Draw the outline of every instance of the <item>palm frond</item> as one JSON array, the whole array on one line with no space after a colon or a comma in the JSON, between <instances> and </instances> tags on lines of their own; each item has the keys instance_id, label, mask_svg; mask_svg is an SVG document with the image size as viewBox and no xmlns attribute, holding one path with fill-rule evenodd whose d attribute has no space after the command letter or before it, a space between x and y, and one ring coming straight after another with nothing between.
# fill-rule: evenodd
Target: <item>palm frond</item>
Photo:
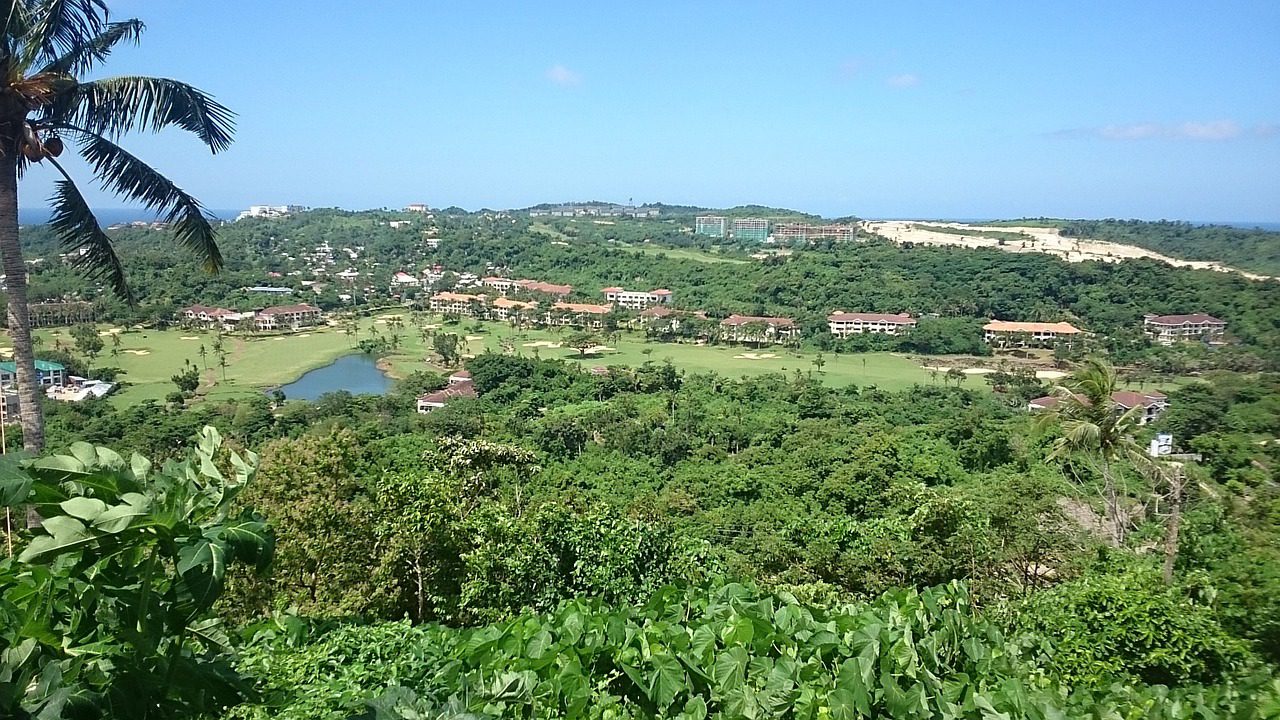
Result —
<instances>
[{"instance_id":1,"label":"palm frond","mask_svg":"<svg viewBox=\"0 0 1280 720\"><path fill-rule=\"evenodd\" d=\"M117 44L126 42L138 43L146 26L139 20L132 19L126 21L110 23L106 25L104 30L95 37L72 48L50 62L41 69L40 73L58 74L78 76L88 71L108 56Z\"/></svg>"},{"instance_id":2,"label":"palm frond","mask_svg":"<svg viewBox=\"0 0 1280 720\"><path fill-rule=\"evenodd\" d=\"M45 113L46 122L66 122L98 135L114 138L134 130L154 132L166 127L175 126L195 134L215 153L230 147L234 130L234 113L207 94L185 83L168 79L130 76L104 79L79 84L62 95Z\"/></svg>"},{"instance_id":3,"label":"palm frond","mask_svg":"<svg viewBox=\"0 0 1280 720\"><path fill-rule=\"evenodd\" d=\"M32 9L27 43L30 50L29 60L33 61L38 56L53 58L71 51L100 34L107 20L108 10L104 0L43 0Z\"/></svg>"},{"instance_id":4,"label":"palm frond","mask_svg":"<svg viewBox=\"0 0 1280 720\"><path fill-rule=\"evenodd\" d=\"M158 213L165 222L170 223L178 242L197 256L206 270L214 273L222 268L223 260L216 243L215 232L199 201L149 165L108 139L83 129L70 126L64 126L80 144L81 152L103 187L140 203Z\"/></svg>"},{"instance_id":5,"label":"palm frond","mask_svg":"<svg viewBox=\"0 0 1280 720\"><path fill-rule=\"evenodd\" d=\"M117 294L133 305L134 297L126 281L123 265L115 252L110 239L102 229L84 197L69 175L56 161L49 160L65 178L56 182L54 193L50 200L53 210L49 224L65 248L76 255L72 265L88 278L106 282Z\"/></svg>"}]
</instances>

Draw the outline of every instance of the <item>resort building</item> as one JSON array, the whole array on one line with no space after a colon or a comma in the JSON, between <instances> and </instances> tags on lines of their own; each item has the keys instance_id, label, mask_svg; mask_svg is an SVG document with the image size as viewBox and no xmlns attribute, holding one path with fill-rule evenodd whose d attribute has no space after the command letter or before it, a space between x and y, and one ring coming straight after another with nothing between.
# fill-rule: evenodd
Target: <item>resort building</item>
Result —
<instances>
[{"instance_id":1,"label":"resort building","mask_svg":"<svg viewBox=\"0 0 1280 720\"><path fill-rule=\"evenodd\" d=\"M563 285L540 281L524 279L514 281L515 285L525 292L563 297L570 295L573 291L573 285Z\"/></svg>"},{"instance_id":2,"label":"resort building","mask_svg":"<svg viewBox=\"0 0 1280 720\"><path fill-rule=\"evenodd\" d=\"M392 279L393 288L398 287L418 287L421 282L416 276L400 271L395 273Z\"/></svg>"},{"instance_id":3,"label":"resort building","mask_svg":"<svg viewBox=\"0 0 1280 720\"><path fill-rule=\"evenodd\" d=\"M35 360L35 367L39 385L44 387L61 386L67 384L68 376L66 368L59 363L42 360ZM16 386L16 364L12 361L0 362L0 386Z\"/></svg>"},{"instance_id":4,"label":"resort building","mask_svg":"<svg viewBox=\"0 0 1280 720\"><path fill-rule=\"evenodd\" d=\"M298 205L281 205L277 206L261 205L252 205L245 211L240 212L236 219L240 220L248 218L264 218L268 219L286 217L293 214L305 211L306 207Z\"/></svg>"},{"instance_id":5,"label":"resort building","mask_svg":"<svg viewBox=\"0 0 1280 720\"><path fill-rule=\"evenodd\" d=\"M985 342L1001 347L1016 347L1020 348L1033 347L1052 347L1060 342L1071 340L1084 332L1065 322L1046 323L1042 322L1015 322L994 320L983 326Z\"/></svg>"},{"instance_id":6,"label":"resort building","mask_svg":"<svg viewBox=\"0 0 1280 720\"><path fill-rule=\"evenodd\" d=\"M305 304L293 305L270 307L260 311L254 315L254 324L256 329L264 331L285 330L295 330L302 327L318 325L323 317L320 308Z\"/></svg>"},{"instance_id":7,"label":"resort building","mask_svg":"<svg viewBox=\"0 0 1280 720\"><path fill-rule=\"evenodd\" d=\"M726 235L727 227L727 219L722 216L697 216L695 219L695 234L700 235L722 238Z\"/></svg>"},{"instance_id":8,"label":"resort building","mask_svg":"<svg viewBox=\"0 0 1280 720\"><path fill-rule=\"evenodd\" d=\"M773 343L782 343L798 334L799 330L792 318L777 317L745 316L735 314L721 321L722 338L730 342Z\"/></svg>"},{"instance_id":9,"label":"resort building","mask_svg":"<svg viewBox=\"0 0 1280 720\"><path fill-rule=\"evenodd\" d=\"M493 276L482 278L481 283L484 286L493 288L504 294L510 290L515 284L514 280L507 278Z\"/></svg>"},{"instance_id":10,"label":"resort building","mask_svg":"<svg viewBox=\"0 0 1280 720\"><path fill-rule=\"evenodd\" d=\"M817 225L802 223L782 223L774 226L772 236L776 242L801 242L819 239L852 240L856 234L856 227L852 225L836 224Z\"/></svg>"},{"instance_id":11,"label":"resort building","mask_svg":"<svg viewBox=\"0 0 1280 720\"><path fill-rule=\"evenodd\" d=\"M759 242L763 243L769 237L769 223L767 219L753 218L733 219L731 226L733 238L740 241Z\"/></svg>"},{"instance_id":12,"label":"resort building","mask_svg":"<svg viewBox=\"0 0 1280 720\"><path fill-rule=\"evenodd\" d=\"M427 213L429 209L428 205L420 203L410 203L405 208L405 212L422 213Z\"/></svg>"},{"instance_id":13,"label":"resort building","mask_svg":"<svg viewBox=\"0 0 1280 720\"><path fill-rule=\"evenodd\" d=\"M603 328L603 319L613 311L613 307L609 305L583 304L577 303L555 302L545 316L545 324L550 325L555 325L579 327L598 329Z\"/></svg>"},{"instance_id":14,"label":"resort building","mask_svg":"<svg viewBox=\"0 0 1280 720\"><path fill-rule=\"evenodd\" d=\"M500 297L493 300L490 304L490 317L504 321L519 317L532 317L538 306L537 302L525 302L504 297Z\"/></svg>"},{"instance_id":15,"label":"resort building","mask_svg":"<svg viewBox=\"0 0 1280 720\"><path fill-rule=\"evenodd\" d=\"M1204 313L1197 313L1188 315L1163 315L1159 316L1151 314L1144 316L1144 333L1163 346L1183 341L1200 341L1214 343L1222 343L1225 333L1226 322Z\"/></svg>"},{"instance_id":16,"label":"resort building","mask_svg":"<svg viewBox=\"0 0 1280 720\"><path fill-rule=\"evenodd\" d=\"M1144 425L1154 421L1167 409L1169 404L1167 396L1160 392L1154 390L1144 392L1118 391L1112 394L1111 398L1116 407L1116 412L1120 414L1126 413L1135 408L1143 408L1137 419L1138 423ZM1029 402L1027 407L1029 412L1038 412L1053 409L1061 402L1061 398L1053 395L1034 399ZM1082 397L1081 402L1086 402Z\"/></svg>"},{"instance_id":17,"label":"resort building","mask_svg":"<svg viewBox=\"0 0 1280 720\"><path fill-rule=\"evenodd\" d=\"M911 331L917 325L917 321L907 314L850 313L837 311L828 316L829 329L832 335L842 338L852 335L871 334L898 335Z\"/></svg>"},{"instance_id":18,"label":"resort building","mask_svg":"<svg viewBox=\"0 0 1280 720\"><path fill-rule=\"evenodd\" d=\"M486 296L449 292L440 292L430 298L429 307L431 311L439 314L472 316L476 315L485 307L487 300Z\"/></svg>"},{"instance_id":19,"label":"resort building","mask_svg":"<svg viewBox=\"0 0 1280 720\"><path fill-rule=\"evenodd\" d=\"M254 317L252 312L244 313L222 308L199 305L193 305L180 311L182 321L191 325L211 329L234 330L244 319Z\"/></svg>"},{"instance_id":20,"label":"resort building","mask_svg":"<svg viewBox=\"0 0 1280 720\"><path fill-rule=\"evenodd\" d=\"M639 310L656 305L672 305L673 297L672 291L664 288L655 289L650 291L631 291L618 287L609 287L602 290L606 300L627 309L634 310Z\"/></svg>"},{"instance_id":21,"label":"resort building","mask_svg":"<svg viewBox=\"0 0 1280 720\"><path fill-rule=\"evenodd\" d=\"M706 313L701 311L680 311L664 305L655 305L640 312L632 325L636 324L658 333L667 333L677 331L685 321L692 319L708 320Z\"/></svg>"}]
</instances>

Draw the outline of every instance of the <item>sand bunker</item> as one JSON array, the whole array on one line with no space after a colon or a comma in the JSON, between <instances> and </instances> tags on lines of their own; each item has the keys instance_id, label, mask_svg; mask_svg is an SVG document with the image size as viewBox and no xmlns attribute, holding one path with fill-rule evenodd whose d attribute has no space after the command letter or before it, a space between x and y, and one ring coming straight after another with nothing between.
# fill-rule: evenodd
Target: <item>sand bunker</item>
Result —
<instances>
[{"instance_id":1,"label":"sand bunker","mask_svg":"<svg viewBox=\"0 0 1280 720\"><path fill-rule=\"evenodd\" d=\"M1035 373L1036 379L1040 379L1051 380L1060 379L1067 376L1066 372L1054 370L1040 370Z\"/></svg>"},{"instance_id":2,"label":"sand bunker","mask_svg":"<svg viewBox=\"0 0 1280 720\"><path fill-rule=\"evenodd\" d=\"M139 356L143 356L151 354L149 350L126 349L128 350L123 350L123 352L128 353Z\"/></svg>"},{"instance_id":3,"label":"sand bunker","mask_svg":"<svg viewBox=\"0 0 1280 720\"><path fill-rule=\"evenodd\" d=\"M778 357L775 353L756 353L750 352L739 354L734 356L734 359L738 359L759 360L770 359Z\"/></svg>"},{"instance_id":4,"label":"sand bunker","mask_svg":"<svg viewBox=\"0 0 1280 720\"><path fill-rule=\"evenodd\" d=\"M558 348L562 347L562 343L546 341L535 341L537 342L524 343L523 347L535 347Z\"/></svg>"},{"instance_id":5,"label":"sand bunker","mask_svg":"<svg viewBox=\"0 0 1280 720\"><path fill-rule=\"evenodd\" d=\"M285 338L281 336L277 336L272 339L276 341L281 341L285 339Z\"/></svg>"},{"instance_id":6,"label":"sand bunker","mask_svg":"<svg viewBox=\"0 0 1280 720\"><path fill-rule=\"evenodd\" d=\"M386 315L381 315L377 317L381 320L386 320L393 319L401 317L400 315L388 314Z\"/></svg>"},{"instance_id":7,"label":"sand bunker","mask_svg":"<svg viewBox=\"0 0 1280 720\"><path fill-rule=\"evenodd\" d=\"M483 336L473 335L468 335L464 338L468 341L480 340L484 339Z\"/></svg>"},{"instance_id":8,"label":"sand bunker","mask_svg":"<svg viewBox=\"0 0 1280 720\"><path fill-rule=\"evenodd\" d=\"M601 345L597 345L589 348L585 352L588 354L598 354L608 352L613 352L616 350L610 347Z\"/></svg>"},{"instance_id":9,"label":"sand bunker","mask_svg":"<svg viewBox=\"0 0 1280 720\"><path fill-rule=\"evenodd\" d=\"M373 322L376 324L387 324L387 320L383 319L378 319Z\"/></svg>"},{"instance_id":10,"label":"sand bunker","mask_svg":"<svg viewBox=\"0 0 1280 720\"><path fill-rule=\"evenodd\" d=\"M122 333L123 332L122 328L111 328L105 331L101 331L97 334L100 336L108 336Z\"/></svg>"},{"instance_id":11,"label":"sand bunker","mask_svg":"<svg viewBox=\"0 0 1280 720\"><path fill-rule=\"evenodd\" d=\"M425 324L419 327L423 329L431 330L438 329L442 326L438 324Z\"/></svg>"},{"instance_id":12,"label":"sand bunker","mask_svg":"<svg viewBox=\"0 0 1280 720\"><path fill-rule=\"evenodd\" d=\"M966 368L961 371L967 375L980 375L994 373L997 371L990 368Z\"/></svg>"},{"instance_id":13,"label":"sand bunker","mask_svg":"<svg viewBox=\"0 0 1280 720\"><path fill-rule=\"evenodd\" d=\"M299 335L296 337L304 338L309 337L312 335L309 333L303 333Z\"/></svg>"},{"instance_id":14,"label":"sand bunker","mask_svg":"<svg viewBox=\"0 0 1280 720\"><path fill-rule=\"evenodd\" d=\"M200 338L196 336L181 336L180 339L183 340L190 341L199 340Z\"/></svg>"}]
</instances>

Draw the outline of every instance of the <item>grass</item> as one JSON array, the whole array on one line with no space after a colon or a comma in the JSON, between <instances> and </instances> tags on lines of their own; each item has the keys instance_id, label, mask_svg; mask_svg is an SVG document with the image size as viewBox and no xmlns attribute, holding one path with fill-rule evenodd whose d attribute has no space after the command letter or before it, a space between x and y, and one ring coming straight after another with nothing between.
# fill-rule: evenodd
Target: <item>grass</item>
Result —
<instances>
[{"instance_id":1,"label":"grass","mask_svg":"<svg viewBox=\"0 0 1280 720\"><path fill-rule=\"evenodd\" d=\"M590 367L617 365L637 366L649 361L660 363L669 360L677 367L688 372L711 371L734 377L748 377L771 373L815 372L830 386L873 385L886 390L905 389L917 384L942 383L941 374L936 378L917 363L905 357L889 353L869 353L854 355L823 354L824 364L820 373L815 366L816 351L798 351L774 347L707 346L647 342L641 333L625 333L609 352L583 357L574 349L534 346L538 343L558 343L568 336L541 329L515 330L503 323L483 322L477 332L475 323L466 322L442 328L468 339L465 353L477 354L487 349L500 353L505 338L519 354L544 358L559 358ZM400 350L387 358L392 374L399 376L429 367L424 360L429 353L417 334L405 330ZM975 389L986 388L987 384L979 376L968 376L962 385ZM769 354L776 357L760 357Z\"/></svg>"},{"instance_id":2,"label":"grass","mask_svg":"<svg viewBox=\"0 0 1280 720\"><path fill-rule=\"evenodd\" d=\"M120 367L126 387L111 396L115 404L125 406L148 400L161 400L176 388L171 379L188 361L202 368L202 396L225 400L261 392L266 388L291 382L310 370L326 365L354 351L355 340L369 336L372 327L386 333L386 316L361 320L361 333L353 339L337 328L321 327L286 336L224 337L228 363L225 381L212 349L215 336L210 332L185 330L132 330L121 333L119 353L113 356L110 338L94 365ZM626 332L606 353L583 356L571 348L547 346L564 340L567 335L541 329L518 330L499 322L466 322L441 328L466 339L464 353L473 355L489 350L501 353L505 344L521 355L563 359L588 367L669 362L688 372L712 371L731 377L750 377L770 373L815 373L829 386L873 386L891 391L944 382L942 374L929 371L921 365L956 365L956 358L937 357L922 361L891 353L869 353L850 355L821 354L824 362L820 372L814 362L820 353L772 347L715 346L648 342L641 333ZM424 340L405 314L405 328L400 331L401 345L382 363L393 377L403 377L415 371L432 369L431 339ZM43 329L36 332L44 347L74 347L68 329ZM981 375L967 375L961 384L974 390L989 387ZM1146 389L1158 387L1169 389L1192 380L1182 378L1145 384ZM202 344L207 350L204 361L198 351ZM1138 390L1139 383L1129 382L1125 386Z\"/></svg>"}]
</instances>

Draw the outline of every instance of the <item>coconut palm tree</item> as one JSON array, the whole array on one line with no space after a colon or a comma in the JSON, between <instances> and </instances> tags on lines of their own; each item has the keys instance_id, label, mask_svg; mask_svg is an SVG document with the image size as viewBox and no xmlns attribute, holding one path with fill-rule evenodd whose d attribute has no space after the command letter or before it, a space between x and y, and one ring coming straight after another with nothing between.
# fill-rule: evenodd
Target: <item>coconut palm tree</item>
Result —
<instances>
[{"instance_id":1,"label":"coconut palm tree","mask_svg":"<svg viewBox=\"0 0 1280 720\"><path fill-rule=\"evenodd\" d=\"M1124 465L1149 475L1155 472L1154 464L1133 439L1144 409L1138 406L1125 411L1111 398L1118 388L1117 376L1113 367L1103 359L1091 356L1064 382L1053 390L1052 394L1057 400L1056 405L1040 417L1041 426L1059 425L1061 434L1054 443L1048 459L1061 460L1070 457L1080 457L1098 473L1102 481L1101 493L1105 512L1106 531L1115 545L1123 544L1128 525L1122 510L1118 474Z\"/></svg>"},{"instance_id":2,"label":"coconut palm tree","mask_svg":"<svg viewBox=\"0 0 1280 720\"><path fill-rule=\"evenodd\" d=\"M131 131L150 132L173 126L193 133L215 153L231 144L234 114L199 90L175 80L129 76L82 81L121 43L137 43L145 26L138 20L112 21L104 0L0 0L0 189L0 269L5 274L9 328L13 341L25 448L36 452L43 447L44 433L28 315L26 272L18 235L18 184L35 163L46 165L58 176L51 201L53 209L50 225L69 252L75 253L77 267L92 280L103 282L121 296L132 300L120 259L75 182L57 159L64 150L64 138L76 147L103 188L154 211L171 226L175 239L194 253L206 269L216 272L222 264L211 223L197 200L116 142Z\"/></svg>"}]
</instances>

